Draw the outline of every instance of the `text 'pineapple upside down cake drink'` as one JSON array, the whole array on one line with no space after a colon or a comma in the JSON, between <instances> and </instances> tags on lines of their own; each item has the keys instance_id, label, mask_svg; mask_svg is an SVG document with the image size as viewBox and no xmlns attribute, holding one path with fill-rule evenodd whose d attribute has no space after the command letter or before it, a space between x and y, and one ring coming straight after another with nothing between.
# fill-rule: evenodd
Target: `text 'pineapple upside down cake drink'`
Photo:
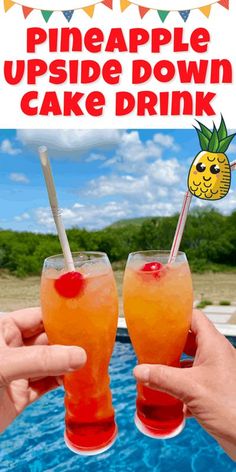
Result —
<instances>
[{"instance_id":1,"label":"text 'pineapple upside down cake drink'","mask_svg":"<svg viewBox=\"0 0 236 472\"><path fill-rule=\"evenodd\" d=\"M173 263L168 264L169 253L164 251L146 251L129 254L125 272L123 292L125 317L132 344L136 353L139 363L160 364L179 367L180 359L186 340L191 320L193 297L191 276L186 257L184 253L179 253ZM168 394L151 389L144 385L137 384L137 395L135 423L139 430L149 436L157 438L164 438L176 436L184 427L183 403Z\"/></svg>"},{"instance_id":2,"label":"text 'pineapple upside down cake drink'","mask_svg":"<svg viewBox=\"0 0 236 472\"><path fill-rule=\"evenodd\" d=\"M109 381L108 368L115 341L118 317L118 300L115 282L111 266L107 257L104 253L81 253L73 254L75 271L67 273L64 267L64 260L62 255L50 257L44 261L41 285L41 302L45 329L51 344L76 345L84 348L87 354L87 363L80 371L66 374L64 378L66 415L65 420L66 427L65 434L66 445L75 452L86 455L102 452L110 447L116 438L117 433Z\"/></svg>"}]
</instances>

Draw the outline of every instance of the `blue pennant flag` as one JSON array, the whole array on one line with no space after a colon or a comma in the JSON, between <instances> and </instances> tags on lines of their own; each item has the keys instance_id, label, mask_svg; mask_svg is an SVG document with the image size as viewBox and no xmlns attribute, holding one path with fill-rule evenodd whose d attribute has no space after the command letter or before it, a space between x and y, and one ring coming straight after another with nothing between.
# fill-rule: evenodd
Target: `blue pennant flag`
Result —
<instances>
[{"instance_id":1,"label":"blue pennant flag","mask_svg":"<svg viewBox=\"0 0 236 472\"><path fill-rule=\"evenodd\" d=\"M74 13L74 10L66 10L68 11L63 11L63 15L64 15L68 22L70 22L71 19Z\"/></svg>"},{"instance_id":2,"label":"blue pennant flag","mask_svg":"<svg viewBox=\"0 0 236 472\"><path fill-rule=\"evenodd\" d=\"M179 11L180 16L181 16L184 21L185 22L186 22L189 16L190 12L190 10L181 10L183 11Z\"/></svg>"}]
</instances>

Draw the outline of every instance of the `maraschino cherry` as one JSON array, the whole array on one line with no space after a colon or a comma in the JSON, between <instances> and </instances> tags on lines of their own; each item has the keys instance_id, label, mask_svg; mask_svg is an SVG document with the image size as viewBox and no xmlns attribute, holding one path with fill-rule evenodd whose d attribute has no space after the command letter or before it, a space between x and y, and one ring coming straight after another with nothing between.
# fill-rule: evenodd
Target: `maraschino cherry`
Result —
<instances>
[{"instance_id":1,"label":"maraschino cherry","mask_svg":"<svg viewBox=\"0 0 236 472\"><path fill-rule=\"evenodd\" d=\"M55 288L59 295L60 295L66 298L73 298L79 295L82 290L83 290L85 282L83 275L79 272L75 271L72 271L64 274L57 279L55 281L55 285L54 283Z\"/></svg>"},{"instance_id":2,"label":"maraschino cherry","mask_svg":"<svg viewBox=\"0 0 236 472\"><path fill-rule=\"evenodd\" d=\"M162 270L164 266L160 262L154 261L152 262L146 263L141 269L142 272L149 272L153 277L158 278L161 276L161 270Z\"/></svg>"}]
</instances>

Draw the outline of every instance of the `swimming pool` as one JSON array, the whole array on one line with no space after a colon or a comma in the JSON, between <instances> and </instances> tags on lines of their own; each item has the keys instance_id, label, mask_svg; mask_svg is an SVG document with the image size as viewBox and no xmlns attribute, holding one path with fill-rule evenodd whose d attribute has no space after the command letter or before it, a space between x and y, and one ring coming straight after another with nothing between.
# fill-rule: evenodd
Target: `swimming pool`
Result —
<instances>
[{"instance_id":1,"label":"swimming pool","mask_svg":"<svg viewBox=\"0 0 236 472\"><path fill-rule=\"evenodd\" d=\"M161 472L235 472L236 466L226 455L212 438L202 430L195 420L189 418L185 430L176 438L158 441L153 439L147 438L138 432L133 423L136 390L131 368L135 365L135 357L131 345L117 342L112 359L110 371L113 396L119 430L119 437L114 446L107 452L98 456L85 458L77 456L68 450L64 444L63 437L64 427L63 392L62 388L48 394L38 402L29 407L8 429L0 438L0 472L63 472L68 471L75 472L98 472L102 471L111 472L144 472L148 471Z\"/></svg>"}]
</instances>

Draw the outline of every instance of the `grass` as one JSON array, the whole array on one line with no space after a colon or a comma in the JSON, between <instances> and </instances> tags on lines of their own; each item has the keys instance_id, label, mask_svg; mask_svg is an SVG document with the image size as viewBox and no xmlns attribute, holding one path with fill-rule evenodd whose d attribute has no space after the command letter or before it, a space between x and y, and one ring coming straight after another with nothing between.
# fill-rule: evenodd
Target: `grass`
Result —
<instances>
[{"instance_id":1,"label":"grass","mask_svg":"<svg viewBox=\"0 0 236 472\"><path fill-rule=\"evenodd\" d=\"M213 304L212 301L208 300L201 300L201 302L197 304L197 308L201 309L205 308L205 307Z\"/></svg>"},{"instance_id":2,"label":"grass","mask_svg":"<svg viewBox=\"0 0 236 472\"><path fill-rule=\"evenodd\" d=\"M219 303L220 306L230 306L231 304L232 303L228 300L221 300Z\"/></svg>"}]
</instances>

